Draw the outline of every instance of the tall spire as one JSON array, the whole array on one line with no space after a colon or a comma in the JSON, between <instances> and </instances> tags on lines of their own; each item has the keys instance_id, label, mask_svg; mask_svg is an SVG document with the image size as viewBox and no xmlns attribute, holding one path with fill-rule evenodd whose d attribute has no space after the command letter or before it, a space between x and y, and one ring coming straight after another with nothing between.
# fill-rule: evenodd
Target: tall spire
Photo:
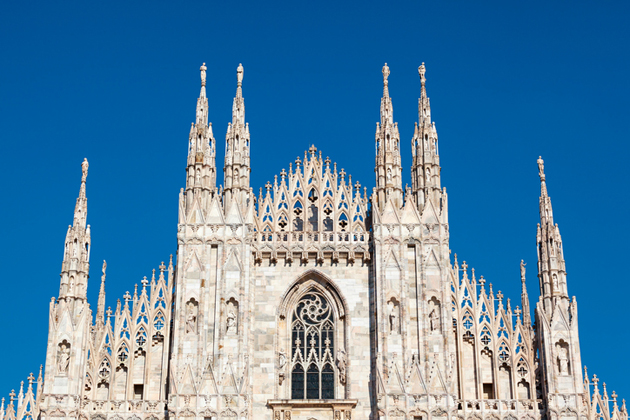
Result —
<instances>
[{"instance_id":1,"label":"tall spire","mask_svg":"<svg viewBox=\"0 0 630 420\"><path fill-rule=\"evenodd\" d=\"M91 242L90 226L86 224L87 214L86 180L89 166L86 158L82 163L82 174L80 190L76 203L74 212L73 225L68 227L65 243L64 256L62 264L59 299L73 298L86 299L87 282L89 275L89 258Z\"/></svg>"},{"instance_id":2,"label":"tall spire","mask_svg":"<svg viewBox=\"0 0 630 420\"><path fill-rule=\"evenodd\" d=\"M543 299L544 305L546 311L551 311L555 302L558 298L568 301L568 293L566 279L566 271L563 253L562 241L558 225L554 224L552 207L550 198L547 191L546 180L546 176L544 172L544 161L540 156L537 161L541 186L541 193L539 201L540 221L537 230L538 264L538 274L540 285L540 294Z\"/></svg>"},{"instance_id":3,"label":"tall spire","mask_svg":"<svg viewBox=\"0 0 630 420\"><path fill-rule=\"evenodd\" d=\"M101 326L104 325L105 307L105 301L106 297L105 292L105 288L106 272L107 264L104 259L102 269L102 274L100 287L98 300L96 322L97 326Z\"/></svg>"},{"instance_id":4,"label":"tall spire","mask_svg":"<svg viewBox=\"0 0 630 420\"><path fill-rule=\"evenodd\" d=\"M189 135L189 144L187 164L186 198L185 205L187 214L192 209L194 200L198 200L202 211L206 211L210 204L210 200L216 189L216 170L215 157L216 153L215 142L212 131L212 125L208 120L208 99L206 95L206 66L204 62L200 68L201 82L200 96L197 101L195 123L192 123Z\"/></svg>"},{"instance_id":5,"label":"tall spire","mask_svg":"<svg viewBox=\"0 0 630 420\"><path fill-rule=\"evenodd\" d=\"M386 62L382 70L383 78L383 96L381 100L380 115L380 124L377 123L375 139L376 143L376 160L375 164L376 182L376 196L380 210L384 210L387 201L392 200L392 203L395 208L401 208L403 204L400 147L400 138L397 124L393 120L393 109L392 100L389 95L388 80L390 72Z\"/></svg>"},{"instance_id":6,"label":"tall spire","mask_svg":"<svg viewBox=\"0 0 630 420\"><path fill-rule=\"evenodd\" d=\"M425 203L429 196L432 196L437 203L441 189L440 172L437 131L435 125L431 120L431 114L430 101L427 95L426 88L426 68L424 62L418 69L421 85L421 94L418 103L418 111L419 121L415 126L414 135L412 139L412 153L413 157L412 168L412 190L414 195L419 209L423 208Z\"/></svg>"},{"instance_id":7,"label":"tall spire","mask_svg":"<svg viewBox=\"0 0 630 420\"><path fill-rule=\"evenodd\" d=\"M523 312L523 324L528 326L531 325L531 317L530 310L529 299L526 286L526 263L524 263L524 260L521 260L520 267L520 273L522 286L521 301L522 308Z\"/></svg>"},{"instance_id":8,"label":"tall spire","mask_svg":"<svg viewBox=\"0 0 630 420\"><path fill-rule=\"evenodd\" d=\"M245 121L245 110L244 99L242 95L243 67L240 63L237 69L237 86L236 95L233 102L232 117L232 121L228 126L226 137L226 148L224 172L225 181L224 190L225 203L229 207L234 201L242 207L246 202L250 194L250 136L248 124Z\"/></svg>"}]
</instances>

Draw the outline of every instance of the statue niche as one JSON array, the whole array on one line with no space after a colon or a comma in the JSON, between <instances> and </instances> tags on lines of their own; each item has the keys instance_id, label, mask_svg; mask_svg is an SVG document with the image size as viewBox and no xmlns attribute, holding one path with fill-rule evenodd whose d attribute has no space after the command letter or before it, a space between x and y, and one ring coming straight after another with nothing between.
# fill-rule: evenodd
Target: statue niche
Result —
<instances>
[{"instance_id":1,"label":"statue niche","mask_svg":"<svg viewBox=\"0 0 630 420\"><path fill-rule=\"evenodd\" d=\"M238 330L238 323L239 305L237 300L233 297L228 300L226 304L226 334L236 334Z\"/></svg>"},{"instance_id":2,"label":"statue niche","mask_svg":"<svg viewBox=\"0 0 630 420\"><path fill-rule=\"evenodd\" d=\"M428 302L429 324L429 329L432 334L436 334L439 333L441 325L440 320L441 310L439 301L434 297Z\"/></svg>"},{"instance_id":3,"label":"statue niche","mask_svg":"<svg viewBox=\"0 0 630 420\"><path fill-rule=\"evenodd\" d=\"M569 345L564 340L560 340L555 346L556 352L557 368L559 374L565 376L570 375L569 350Z\"/></svg>"},{"instance_id":4,"label":"statue niche","mask_svg":"<svg viewBox=\"0 0 630 420\"><path fill-rule=\"evenodd\" d=\"M195 334L197 331L198 302L192 297L186 304L187 309L186 312L186 324L185 330L187 334L190 333Z\"/></svg>"},{"instance_id":5,"label":"statue niche","mask_svg":"<svg viewBox=\"0 0 630 420\"><path fill-rule=\"evenodd\" d=\"M400 304L393 296L387 303L388 310L388 314L389 327L390 333L394 333L399 334L400 332Z\"/></svg>"},{"instance_id":6,"label":"statue niche","mask_svg":"<svg viewBox=\"0 0 630 420\"><path fill-rule=\"evenodd\" d=\"M67 340L63 340L58 346L57 357L57 373L60 375L66 375L68 374L70 358L70 352L71 346Z\"/></svg>"}]
</instances>

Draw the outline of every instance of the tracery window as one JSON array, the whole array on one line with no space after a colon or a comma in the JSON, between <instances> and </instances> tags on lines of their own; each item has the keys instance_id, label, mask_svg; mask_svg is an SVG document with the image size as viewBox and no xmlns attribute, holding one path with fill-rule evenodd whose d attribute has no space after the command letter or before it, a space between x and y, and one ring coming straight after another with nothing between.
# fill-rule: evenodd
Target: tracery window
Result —
<instances>
[{"instance_id":1,"label":"tracery window","mask_svg":"<svg viewBox=\"0 0 630 420\"><path fill-rule=\"evenodd\" d=\"M334 337L335 327L333 309L323 295L315 291L310 291L298 301L293 313L291 324L291 399L334 399L335 370L334 355L335 342Z\"/></svg>"}]
</instances>

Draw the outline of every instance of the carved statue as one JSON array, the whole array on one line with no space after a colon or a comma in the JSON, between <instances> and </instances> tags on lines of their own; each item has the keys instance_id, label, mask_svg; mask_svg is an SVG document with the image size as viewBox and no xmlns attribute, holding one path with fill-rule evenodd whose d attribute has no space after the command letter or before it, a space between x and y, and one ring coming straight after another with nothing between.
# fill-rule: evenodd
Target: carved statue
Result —
<instances>
[{"instance_id":1,"label":"carved statue","mask_svg":"<svg viewBox=\"0 0 630 420\"><path fill-rule=\"evenodd\" d=\"M236 331L236 316L234 312L230 310L228 313L226 323L226 331L229 333L235 333Z\"/></svg>"},{"instance_id":2,"label":"carved statue","mask_svg":"<svg viewBox=\"0 0 630 420\"><path fill-rule=\"evenodd\" d=\"M398 307L395 303L391 303L390 308L389 320L390 322L390 332L394 332L398 333L399 331L398 311Z\"/></svg>"},{"instance_id":3,"label":"carved statue","mask_svg":"<svg viewBox=\"0 0 630 420\"><path fill-rule=\"evenodd\" d=\"M82 182L85 182L88 172L89 164L86 157L82 163Z\"/></svg>"},{"instance_id":4,"label":"carved statue","mask_svg":"<svg viewBox=\"0 0 630 420\"><path fill-rule=\"evenodd\" d=\"M69 368L70 350L68 345L61 343L58 354L58 374L67 374Z\"/></svg>"},{"instance_id":5,"label":"carved statue","mask_svg":"<svg viewBox=\"0 0 630 420\"><path fill-rule=\"evenodd\" d=\"M559 373L562 375L567 375L569 374L568 367L568 349L558 344L556 345L557 349L557 354Z\"/></svg>"},{"instance_id":6,"label":"carved statue","mask_svg":"<svg viewBox=\"0 0 630 420\"><path fill-rule=\"evenodd\" d=\"M242 64L239 64L238 68L237 69L237 81L239 85L242 83L243 78L243 74L244 70Z\"/></svg>"},{"instance_id":7,"label":"carved statue","mask_svg":"<svg viewBox=\"0 0 630 420\"><path fill-rule=\"evenodd\" d=\"M391 169L388 168L387 173L387 181L390 182L392 181L392 176Z\"/></svg>"},{"instance_id":8,"label":"carved statue","mask_svg":"<svg viewBox=\"0 0 630 420\"><path fill-rule=\"evenodd\" d=\"M432 332L435 331L439 331L440 326L440 322L439 315L436 309L433 309L430 314L429 316L430 324L430 329Z\"/></svg>"},{"instance_id":9,"label":"carved statue","mask_svg":"<svg viewBox=\"0 0 630 420\"><path fill-rule=\"evenodd\" d=\"M194 309L194 305L195 304L191 303L189 305L189 309L187 314L186 327L186 333L194 333L196 330L196 317Z\"/></svg>"},{"instance_id":10,"label":"carved statue","mask_svg":"<svg viewBox=\"0 0 630 420\"><path fill-rule=\"evenodd\" d=\"M341 384L344 385L346 384L346 369L347 363L346 352L343 350L339 350L337 354L337 365L339 373L339 379Z\"/></svg>"},{"instance_id":11,"label":"carved statue","mask_svg":"<svg viewBox=\"0 0 630 420\"><path fill-rule=\"evenodd\" d=\"M526 267L525 269L526 263L524 263L524 260L521 260L520 267L520 271L521 279L525 279L526 271Z\"/></svg>"},{"instance_id":12,"label":"carved statue","mask_svg":"<svg viewBox=\"0 0 630 420\"><path fill-rule=\"evenodd\" d=\"M205 63L204 62L200 68L201 76L201 84L202 86L206 86L206 72L207 68L205 65Z\"/></svg>"},{"instance_id":13,"label":"carved statue","mask_svg":"<svg viewBox=\"0 0 630 420\"><path fill-rule=\"evenodd\" d=\"M545 174L544 173L544 162L541 156L540 155L537 161L539 170L539 176L542 178L540 179L544 179Z\"/></svg>"},{"instance_id":14,"label":"carved statue","mask_svg":"<svg viewBox=\"0 0 630 420\"><path fill-rule=\"evenodd\" d=\"M279 369L283 369L285 366L287 361L287 357L285 352L284 349L281 349L279 353Z\"/></svg>"},{"instance_id":15,"label":"carved statue","mask_svg":"<svg viewBox=\"0 0 630 420\"><path fill-rule=\"evenodd\" d=\"M553 292L557 292L559 287L558 280L558 278L556 274L553 274L552 278L553 288Z\"/></svg>"},{"instance_id":16,"label":"carved statue","mask_svg":"<svg viewBox=\"0 0 630 420\"><path fill-rule=\"evenodd\" d=\"M389 66L388 68L387 64L386 62L382 70L384 81L385 82L387 82L388 77L390 73Z\"/></svg>"}]
</instances>

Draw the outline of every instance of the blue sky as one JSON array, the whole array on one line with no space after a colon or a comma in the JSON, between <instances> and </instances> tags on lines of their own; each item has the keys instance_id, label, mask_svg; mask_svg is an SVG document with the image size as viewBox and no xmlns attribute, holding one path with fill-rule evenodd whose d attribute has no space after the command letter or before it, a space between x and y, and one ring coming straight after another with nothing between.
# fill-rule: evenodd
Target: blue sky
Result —
<instances>
[{"instance_id":1,"label":"blue sky","mask_svg":"<svg viewBox=\"0 0 630 420\"><path fill-rule=\"evenodd\" d=\"M117 299L176 251L177 195L184 182L187 141L199 90L199 65L207 62L210 111L221 167L225 134L236 87L236 66L244 63L244 94L252 144L252 182L255 192L313 144L369 189L374 186L374 136L382 90L381 68L386 61L391 71L389 86L403 146L404 182L410 182L411 143L420 87L417 68L424 61L427 67L427 87L439 135L443 185L449 192L451 249L514 302L520 298L519 261L528 262L528 286L533 302L537 297L535 238L539 189L536 158L543 155L555 217L563 236L570 294L578 298L582 362L623 398L630 398L625 302L630 286L625 278L630 225L627 215L628 195L622 191L629 179L627 114L630 110L629 2L425 2L162 2L4 2L0 8L0 137L0 186L4 192L0 213L0 252L4 258L0 304L0 395L5 396L45 360L49 300L57 294L64 238L78 192L83 157L89 158L88 221L92 227L92 276L87 294L95 307L102 259L108 260L108 305L114 306Z\"/></svg>"}]
</instances>

